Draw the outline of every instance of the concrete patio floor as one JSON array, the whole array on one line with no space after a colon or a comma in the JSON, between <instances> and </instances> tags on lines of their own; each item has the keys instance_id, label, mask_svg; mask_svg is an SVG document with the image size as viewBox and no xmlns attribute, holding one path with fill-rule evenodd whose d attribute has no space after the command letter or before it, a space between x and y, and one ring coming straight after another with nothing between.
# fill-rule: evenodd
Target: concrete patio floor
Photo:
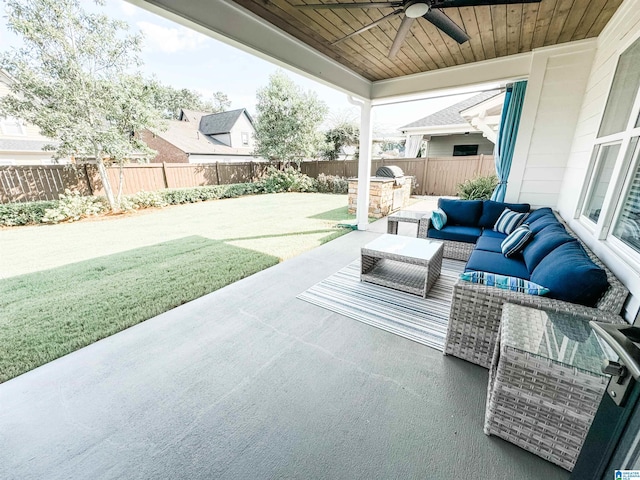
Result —
<instances>
[{"instance_id":1,"label":"concrete patio floor","mask_svg":"<svg viewBox=\"0 0 640 480\"><path fill-rule=\"evenodd\" d=\"M352 232L325 245L115 335L0 385L0 478L5 479L256 479L279 478L322 479L429 479L458 478L488 480L568 479L569 473L498 438L484 436L482 432L488 371L437 351L296 299L296 295L356 259L361 246L386 230L385 221L375 223L369 232Z\"/></svg>"}]
</instances>

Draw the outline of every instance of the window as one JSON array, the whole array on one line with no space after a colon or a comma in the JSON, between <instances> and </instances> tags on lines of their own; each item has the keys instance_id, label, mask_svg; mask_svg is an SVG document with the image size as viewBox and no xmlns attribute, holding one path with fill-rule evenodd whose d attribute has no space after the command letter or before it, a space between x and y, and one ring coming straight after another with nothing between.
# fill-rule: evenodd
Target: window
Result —
<instances>
[{"instance_id":1,"label":"window","mask_svg":"<svg viewBox=\"0 0 640 480\"><path fill-rule=\"evenodd\" d=\"M5 135L12 136L21 136L25 135L24 128L20 120L12 117L0 117L0 132Z\"/></svg>"},{"instance_id":2,"label":"window","mask_svg":"<svg viewBox=\"0 0 640 480\"><path fill-rule=\"evenodd\" d=\"M638 242L634 229L637 213L636 205L639 201L640 185L634 186L639 180L636 151L640 134L640 100L639 96L640 84L640 39L638 39L620 55L611 86L593 150L590 173L579 211L582 221L591 226L598 238L609 240L619 245L619 240L628 247L635 249Z\"/></svg>"},{"instance_id":3,"label":"window","mask_svg":"<svg viewBox=\"0 0 640 480\"><path fill-rule=\"evenodd\" d=\"M243 132L241 133L241 137L242 145L244 146L248 146L249 144L249 133L245 132Z\"/></svg>"},{"instance_id":4,"label":"window","mask_svg":"<svg viewBox=\"0 0 640 480\"><path fill-rule=\"evenodd\" d=\"M453 152L453 156L474 156L478 154L478 149L479 145L454 145Z\"/></svg>"},{"instance_id":5,"label":"window","mask_svg":"<svg viewBox=\"0 0 640 480\"><path fill-rule=\"evenodd\" d=\"M598 167L593 177L592 184L582 214L595 223L598 222L605 198L613 173L614 167L621 144L606 145L600 148Z\"/></svg>"}]
</instances>

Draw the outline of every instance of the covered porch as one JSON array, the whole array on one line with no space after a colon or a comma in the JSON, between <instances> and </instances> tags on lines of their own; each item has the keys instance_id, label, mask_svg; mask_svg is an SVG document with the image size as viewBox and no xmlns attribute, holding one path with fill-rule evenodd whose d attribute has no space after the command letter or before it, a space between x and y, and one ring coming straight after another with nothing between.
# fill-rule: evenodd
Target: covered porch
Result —
<instances>
[{"instance_id":1,"label":"covered porch","mask_svg":"<svg viewBox=\"0 0 640 480\"><path fill-rule=\"evenodd\" d=\"M360 247L386 231L386 220L375 222L367 232L359 230L57 360L3 384L0 390L0 478L229 478L392 478L567 479L570 473L499 438L483 435L488 370L295 298L299 294L358 258ZM399 233L416 234L404 223ZM428 208L430 204L417 204L413 208Z\"/></svg>"}]
</instances>

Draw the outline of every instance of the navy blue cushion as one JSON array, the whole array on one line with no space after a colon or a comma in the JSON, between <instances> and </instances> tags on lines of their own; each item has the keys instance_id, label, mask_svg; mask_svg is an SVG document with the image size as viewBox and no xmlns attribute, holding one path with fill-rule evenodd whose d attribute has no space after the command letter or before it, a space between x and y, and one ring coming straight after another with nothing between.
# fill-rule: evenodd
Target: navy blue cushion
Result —
<instances>
[{"instance_id":1,"label":"navy blue cushion","mask_svg":"<svg viewBox=\"0 0 640 480\"><path fill-rule=\"evenodd\" d=\"M494 238L499 238L500 240L504 240L507 236L506 234L499 232L494 231L496 230L488 229L484 229L482 235L483 236Z\"/></svg>"},{"instance_id":2,"label":"navy blue cushion","mask_svg":"<svg viewBox=\"0 0 640 480\"><path fill-rule=\"evenodd\" d=\"M429 228L427 236L430 238L454 241L458 242L475 243L482 233L480 228L456 225L450 225L448 224L440 230L436 230L435 228Z\"/></svg>"},{"instance_id":3,"label":"navy blue cushion","mask_svg":"<svg viewBox=\"0 0 640 480\"><path fill-rule=\"evenodd\" d=\"M482 212L482 208L483 202L479 200L456 200L440 198L438 202L438 207L442 209L447 215L447 224L450 225L478 226L478 221Z\"/></svg>"},{"instance_id":4,"label":"navy blue cushion","mask_svg":"<svg viewBox=\"0 0 640 480\"><path fill-rule=\"evenodd\" d=\"M576 242L575 238L568 234L562 225L550 225L545 228L536 234L529 244L524 248L523 253L524 260L529 271L532 272L542 260L552 251L558 247L568 242Z\"/></svg>"},{"instance_id":5,"label":"navy blue cushion","mask_svg":"<svg viewBox=\"0 0 640 480\"><path fill-rule=\"evenodd\" d=\"M526 280L530 280L530 275L522 259L512 258L507 258L501 253L475 249L472 253L465 267L465 271L479 271L488 272L521 278Z\"/></svg>"},{"instance_id":6,"label":"navy blue cushion","mask_svg":"<svg viewBox=\"0 0 640 480\"><path fill-rule=\"evenodd\" d=\"M570 242L560 246L548 254L538 265L532 273L531 281L550 289L548 297L593 307L609 286L605 271L593 263L584 250L578 242Z\"/></svg>"},{"instance_id":7,"label":"navy blue cushion","mask_svg":"<svg viewBox=\"0 0 640 480\"><path fill-rule=\"evenodd\" d=\"M531 222L527 218L524 223L529 225L530 228L534 235L538 233L543 229L550 225L561 225L559 221L552 215L546 215L538 218Z\"/></svg>"},{"instance_id":8,"label":"navy blue cushion","mask_svg":"<svg viewBox=\"0 0 640 480\"><path fill-rule=\"evenodd\" d=\"M555 218L555 216L551 208L545 207L543 208L536 209L531 211L525 223L530 223L539 218L550 215L554 218Z\"/></svg>"},{"instance_id":9,"label":"navy blue cushion","mask_svg":"<svg viewBox=\"0 0 640 480\"><path fill-rule=\"evenodd\" d=\"M483 234L478 240L476 244L476 249L481 250L499 253L502 253L501 245L504 240L499 238L488 236Z\"/></svg>"},{"instance_id":10,"label":"navy blue cushion","mask_svg":"<svg viewBox=\"0 0 640 480\"><path fill-rule=\"evenodd\" d=\"M484 228L493 228L496 222L506 207L515 212L526 213L530 211L530 205L525 203L521 204L517 204L497 202L490 200L483 201L482 213L479 220L478 225Z\"/></svg>"}]
</instances>

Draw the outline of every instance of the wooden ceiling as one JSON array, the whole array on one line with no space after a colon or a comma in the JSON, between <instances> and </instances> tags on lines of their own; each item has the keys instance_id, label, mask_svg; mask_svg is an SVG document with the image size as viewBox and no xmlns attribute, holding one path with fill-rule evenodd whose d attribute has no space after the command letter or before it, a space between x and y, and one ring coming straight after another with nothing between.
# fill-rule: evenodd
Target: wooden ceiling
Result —
<instances>
[{"instance_id":1,"label":"wooden ceiling","mask_svg":"<svg viewBox=\"0 0 640 480\"><path fill-rule=\"evenodd\" d=\"M401 22L402 14L336 45L331 43L393 12L392 8L377 9L301 10L293 6L308 3L321 3L319 0L233 0L238 4L305 43L372 81L386 79L530 51L536 48L598 36L601 31L620 5L623 0L543 0L539 3L481 6L443 9L444 13L467 32L471 39L460 45L422 18L417 19L396 57L392 61L387 56ZM352 0L324 0L322 3L357 3ZM365 4L369 0L355 0Z\"/></svg>"}]
</instances>

